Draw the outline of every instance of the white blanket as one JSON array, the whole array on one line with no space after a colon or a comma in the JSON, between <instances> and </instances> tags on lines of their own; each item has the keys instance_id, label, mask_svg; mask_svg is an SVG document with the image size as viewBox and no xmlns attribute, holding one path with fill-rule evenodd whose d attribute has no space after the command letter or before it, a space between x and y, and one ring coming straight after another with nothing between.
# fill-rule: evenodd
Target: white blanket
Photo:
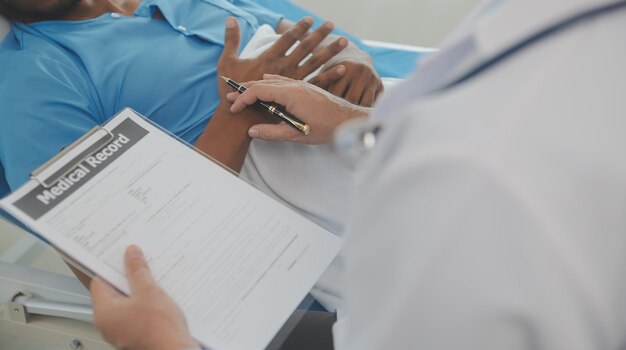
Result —
<instances>
[{"instance_id":1,"label":"white blanket","mask_svg":"<svg viewBox=\"0 0 626 350\"><path fill-rule=\"evenodd\" d=\"M266 24L259 27L259 28L255 34L241 52L240 57L244 59L256 57L271 47L280 37L271 26ZM321 68L304 78L307 80L316 75L321 71ZM289 54L297 47L298 43L297 43L286 52Z\"/></svg>"},{"instance_id":2,"label":"white blanket","mask_svg":"<svg viewBox=\"0 0 626 350\"><path fill-rule=\"evenodd\" d=\"M270 142L254 140L251 145L240 176L260 189L285 203L339 236L343 234L345 219L349 212L348 202L352 192L353 170L337 156L330 145L316 146L302 145L285 142ZM329 311L338 308L340 303L340 295L339 288L340 264L339 260L333 264L311 292ZM272 45L279 37L270 26L262 26L241 53L241 58L255 57Z\"/></svg>"},{"instance_id":3,"label":"white blanket","mask_svg":"<svg viewBox=\"0 0 626 350\"><path fill-rule=\"evenodd\" d=\"M285 142L270 142L254 140L251 145L240 176L260 189L285 203L336 234L342 236L347 217L350 213L349 205L353 190L354 176L353 169L336 154L331 145L313 146L296 144ZM341 255L329 268L311 292L329 311L341 309ZM268 24L260 27L241 54L241 58L255 57L270 47L280 37ZM382 78L387 91L401 80L390 78Z\"/></svg>"}]
</instances>

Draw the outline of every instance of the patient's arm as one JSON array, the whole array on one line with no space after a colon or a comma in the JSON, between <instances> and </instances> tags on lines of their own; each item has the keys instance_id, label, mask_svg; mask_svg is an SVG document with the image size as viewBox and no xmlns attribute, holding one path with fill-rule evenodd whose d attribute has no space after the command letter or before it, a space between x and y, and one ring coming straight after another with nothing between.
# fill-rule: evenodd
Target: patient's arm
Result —
<instances>
[{"instance_id":1,"label":"patient's arm","mask_svg":"<svg viewBox=\"0 0 626 350\"><path fill-rule=\"evenodd\" d=\"M345 74L339 79L330 83L313 78L309 82L322 88L337 96L344 98L350 102L362 106L371 107L377 98L384 90L382 82L374 67L371 56L357 47L352 42L347 47L327 62L324 66L323 72L341 64L346 67ZM283 19L279 23L276 29L277 33L281 34L293 27L295 24L288 20ZM339 37L335 35L331 34L321 43L320 48L330 44ZM290 77L292 78L301 79L296 77Z\"/></svg>"}]
</instances>

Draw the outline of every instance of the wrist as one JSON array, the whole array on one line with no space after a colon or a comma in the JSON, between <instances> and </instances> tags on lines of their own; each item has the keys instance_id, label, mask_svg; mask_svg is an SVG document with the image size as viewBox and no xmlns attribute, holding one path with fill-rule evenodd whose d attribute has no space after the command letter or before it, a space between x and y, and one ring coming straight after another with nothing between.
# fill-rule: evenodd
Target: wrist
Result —
<instances>
[{"instance_id":1,"label":"wrist","mask_svg":"<svg viewBox=\"0 0 626 350\"><path fill-rule=\"evenodd\" d=\"M226 102L222 102L217 108L214 114L205 129L196 142L195 146L218 162L235 172L239 172L244 162L251 139L247 131L254 125L268 121L263 119L263 115L253 108L236 114L230 113L230 104Z\"/></svg>"},{"instance_id":2,"label":"wrist","mask_svg":"<svg viewBox=\"0 0 626 350\"><path fill-rule=\"evenodd\" d=\"M372 113L373 109L374 108L370 108L356 105L352 105L352 109L350 113L350 119L361 119L368 118L371 113Z\"/></svg>"},{"instance_id":3,"label":"wrist","mask_svg":"<svg viewBox=\"0 0 626 350\"><path fill-rule=\"evenodd\" d=\"M351 103L342 98L337 97L332 94L332 98L336 101L335 102L338 107L338 110L336 110L334 115L338 116L342 123L357 119L361 119L368 118L374 109L357 105Z\"/></svg>"},{"instance_id":4,"label":"wrist","mask_svg":"<svg viewBox=\"0 0 626 350\"><path fill-rule=\"evenodd\" d=\"M238 133L242 132L247 134L248 129L254 125L265 123L271 123L272 121L264 111L254 106L250 106L241 112L233 113L230 110L232 104L224 99L223 99L218 106L211 120L211 122L215 120L217 124L228 127L232 132Z\"/></svg>"}]
</instances>

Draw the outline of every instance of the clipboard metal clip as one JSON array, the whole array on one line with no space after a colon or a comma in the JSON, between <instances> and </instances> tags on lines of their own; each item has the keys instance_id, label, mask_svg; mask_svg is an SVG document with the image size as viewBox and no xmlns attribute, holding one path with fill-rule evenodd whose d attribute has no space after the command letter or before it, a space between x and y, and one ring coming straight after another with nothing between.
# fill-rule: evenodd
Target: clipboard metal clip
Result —
<instances>
[{"instance_id":1,"label":"clipboard metal clip","mask_svg":"<svg viewBox=\"0 0 626 350\"><path fill-rule=\"evenodd\" d=\"M112 141L115 137L113 133L107 129L101 126L96 126L69 146L64 149L30 174L30 178L37 182L46 189L50 188L62 178L69 174L74 168L99 150L105 145ZM66 165L46 179L41 179L40 175L48 169L48 168L77 147L87 139L100 131L104 131L107 133L103 138L99 139L90 146L83 152Z\"/></svg>"}]
</instances>

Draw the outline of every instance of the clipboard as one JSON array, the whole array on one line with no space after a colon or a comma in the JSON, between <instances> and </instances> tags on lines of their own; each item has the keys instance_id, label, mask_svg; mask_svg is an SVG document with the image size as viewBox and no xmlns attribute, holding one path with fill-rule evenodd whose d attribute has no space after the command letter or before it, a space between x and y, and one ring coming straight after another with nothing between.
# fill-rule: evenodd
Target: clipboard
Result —
<instances>
[{"instance_id":1,"label":"clipboard","mask_svg":"<svg viewBox=\"0 0 626 350\"><path fill-rule=\"evenodd\" d=\"M32 173L30 181L0 202L0 206L50 242L70 265L89 276L97 274L123 294L129 292L123 269L123 251L129 242L142 246L150 264L157 264L153 273L187 314L192 334L200 343L217 349L238 350L264 349L274 339L284 339L290 330L284 323L337 254L341 246L341 239L237 177L233 171L131 110L126 108L101 126L94 128ZM214 273L221 286L207 291L206 301L195 296L196 291L203 292L203 288L192 283ZM219 325L226 324L235 328L224 330L202 315L202 308L213 309ZM197 265L202 256L215 256L211 263ZM169 236L165 230L171 228L183 231ZM190 284L190 290L178 288ZM273 341L271 345L277 347L281 342ZM278 293L268 300L268 293ZM208 335L202 334L204 328L209 329ZM186 279L187 272L195 278ZM178 259L183 250L185 258Z\"/></svg>"}]
</instances>

